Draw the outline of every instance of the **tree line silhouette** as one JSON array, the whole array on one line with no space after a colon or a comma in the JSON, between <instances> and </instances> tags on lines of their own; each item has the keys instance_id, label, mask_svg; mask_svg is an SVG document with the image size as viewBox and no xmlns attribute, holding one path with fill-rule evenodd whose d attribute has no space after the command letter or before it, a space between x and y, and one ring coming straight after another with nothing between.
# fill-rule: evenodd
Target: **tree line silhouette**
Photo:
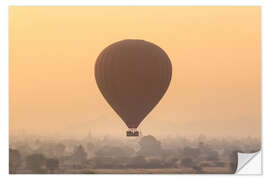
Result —
<instances>
[{"instance_id":1,"label":"tree line silhouette","mask_svg":"<svg viewBox=\"0 0 270 180\"><path fill-rule=\"evenodd\" d=\"M176 169L181 173L184 169L191 173L210 173L209 168L216 168L215 173L232 173L236 170L237 160L236 154L238 151L245 152L253 152L260 149L260 141L254 138L236 139L212 139L202 136L193 139L189 139L182 137L168 138L160 140L151 135L138 138L125 140L111 138L106 136L102 139L95 139L92 137L88 137L83 140L79 140L69 139L56 141L46 140L40 140L43 138L33 138L30 140L19 140L10 144L9 153L9 165L10 173L73 173L94 173L99 169L111 169L119 169L128 171L131 169Z\"/></svg>"}]
</instances>

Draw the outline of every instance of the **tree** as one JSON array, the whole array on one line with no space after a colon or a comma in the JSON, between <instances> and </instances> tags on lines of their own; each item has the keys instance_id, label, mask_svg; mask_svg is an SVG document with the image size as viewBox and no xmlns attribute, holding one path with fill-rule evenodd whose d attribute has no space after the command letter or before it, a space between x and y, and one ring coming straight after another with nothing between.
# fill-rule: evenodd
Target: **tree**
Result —
<instances>
[{"instance_id":1,"label":"tree","mask_svg":"<svg viewBox=\"0 0 270 180\"><path fill-rule=\"evenodd\" d=\"M92 142L88 142L85 147L86 147L87 155L88 153L88 158L91 158L95 156L95 151L96 147Z\"/></svg>"},{"instance_id":2,"label":"tree","mask_svg":"<svg viewBox=\"0 0 270 180\"><path fill-rule=\"evenodd\" d=\"M177 166L178 158L174 157L170 157L172 158L168 158L163 160L164 166L166 168L176 168Z\"/></svg>"},{"instance_id":3,"label":"tree","mask_svg":"<svg viewBox=\"0 0 270 180\"><path fill-rule=\"evenodd\" d=\"M95 146L92 142L88 142L86 146L87 150L90 152L94 151Z\"/></svg>"},{"instance_id":4,"label":"tree","mask_svg":"<svg viewBox=\"0 0 270 180\"><path fill-rule=\"evenodd\" d=\"M110 157L106 157L98 156L96 157L95 157L91 160L93 160L95 165L94 167L97 168L114 169L117 168L122 168L124 167L122 163L117 162L117 159Z\"/></svg>"},{"instance_id":5,"label":"tree","mask_svg":"<svg viewBox=\"0 0 270 180\"><path fill-rule=\"evenodd\" d=\"M105 146L103 147L96 152L95 151L96 156L109 157L129 157L133 155L134 154L134 150L131 148L127 146L120 147L114 146Z\"/></svg>"},{"instance_id":6,"label":"tree","mask_svg":"<svg viewBox=\"0 0 270 180\"><path fill-rule=\"evenodd\" d=\"M82 145L79 145L75 150L73 154L72 155L73 159L79 163L80 164L81 164L87 161L87 154L85 150Z\"/></svg>"},{"instance_id":7,"label":"tree","mask_svg":"<svg viewBox=\"0 0 270 180\"><path fill-rule=\"evenodd\" d=\"M164 164L160 159L156 158L152 158L148 160L146 167L149 168L163 168L164 166Z\"/></svg>"},{"instance_id":8,"label":"tree","mask_svg":"<svg viewBox=\"0 0 270 180\"><path fill-rule=\"evenodd\" d=\"M213 150L211 150L207 152L207 155L206 160L211 161L217 161L219 159L219 155L217 151Z\"/></svg>"},{"instance_id":9,"label":"tree","mask_svg":"<svg viewBox=\"0 0 270 180\"><path fill-rule=\"evenodd\" d=\"M190 158L195 158L195 159L199 157L200 155L200 149L198 148L193 148L188 146L186 147L180 152L183 157Z\"/></svg>"},{"instance_id":10,"label":"tree","mask_svg":"<svg viewBox=\"0 0 270 180\"><path fill-rule=\"evenodd\" d=\"M144 168L146 166L147 162L144 156L136 156L134 157L133 157L128 165L128 167L137 168Z\"/></svg>"},{"instance_id":11,"label":"tree","mask_svg":"<svg viewBox=\"0 0 270 180\"><path fill-rule=\"evenodd\" d=\"M192 159L190 158L183 158L181 161L181 165L185 167L193 167L194 164Z\"/></svg>"},{"instance_id":12,"label":"tree","mask_svg":"<svg viewBox=\"0 0 270 180\"><path fill-rule=\"evenodd\" d=\"M9 167L10 173L12 173L18 168L19 168L22 162L21 155L19 151L15 149L11 149L10 147L9 152Z\"/></svg>"},{"instance_id":13,"label":"tree","mask_svg":"<svg viewBox=\"0 0 270 180\"><path fill-rule=\"evenodd\" d=\"M138 155L149 156L156 156L161 155L162 151L161 142L157 140L154 136L148 135L149 136L145 136L141 138L139 142L140 146L141 146L139 152L138 150Z\"/></svg>"},{"instance_id":14,"label":"tree","mask_svg":"<svg viewBox=\"0 0 270 180\"><path fill-rule=\"evenodd\" d=\"M235 172L237 168L238 159L237 161L238 158L237 151L233 151L231 154L230 158L231 162L230 164L230 168L233 174L234 172L235 174Z\"/></svg>"},{"instance_id":15,"label":"tree","mask_svg":"<svg viewBox=\"0 0 270 180\"><path fill-rule=\"evenodd\" d=\"M60 157L64 155L65 149L66 148L65 145L61 144L63 143L59 143L57 144L53 147L55 152L56 153L54 153L56 157Z\"/></svg>"},{"instance_id":16,"label":"tree","mask_svg":"<svg viewBox=\"0 0 270 180\"><path fill-rule=\"evenodd\" d=\"M193 166L192 169L193 167L193 171L194 169L196 173L202 173L203 171L202 172L202 167L200 166Z\"/></svg>"},{"instance_id":17,"label":"tree","mask_svg":"<svg viewBox=\"0 0 270 180\"><path fill-rule=\"evenodd\" d=\"M32 170L38 170L42 169L42 168L45 164L46 160L45 156L42 154L33 154L28 156L27 155L26 161L26 165L27 169Z\"/></svg>"},{"instance_id":18,"label":"tree","mask_svg":"<svg viewBox=\"0 0 270 180\"><path fill-rule=\"evenodd\" d=\"M225 162L217 161L216 160L215 165L218 167L225 167Z\"/></svg>"},{"instance_id":19,"label":"tree","mask_svg":"<svg viewBox=\"0 0 270 180\"><path fill-rule=\"evenodd\" d=\"M59 168L59 160L58 159L50 158L46 160L46 168L49 170L55 170Z\"/></svg>"}]
</instances>

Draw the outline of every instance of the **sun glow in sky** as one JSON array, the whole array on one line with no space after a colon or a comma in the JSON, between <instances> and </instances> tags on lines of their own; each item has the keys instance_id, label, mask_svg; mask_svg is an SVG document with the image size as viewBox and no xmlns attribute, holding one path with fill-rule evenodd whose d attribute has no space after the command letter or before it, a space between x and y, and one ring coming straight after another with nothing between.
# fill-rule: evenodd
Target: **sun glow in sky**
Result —
<instances>
[{"instance_id":1,"label":"sun glow in sky","mask_svg":"<svg viewBox=\"0 0 270 180\"><path fill-rule=\"evenodd\" d=\"M110 44L123 39L142 39L155 43L166 51L171 60L173 69L172 80L167 92L160 102L138 127L146 134L165 136L170 135L182 135L186 136L202 134L213 136L249 136L260 137L261 129L261 34L260 7L10 7L10 135L23 130L29 133L45 135L50 134L81 136L91 130L93 134L113 134L121 136L125 136L126 125L107 103L99 91L95 81L94 72L94 65L97 57L102 50Z\"/></svg>"}]
</instances>

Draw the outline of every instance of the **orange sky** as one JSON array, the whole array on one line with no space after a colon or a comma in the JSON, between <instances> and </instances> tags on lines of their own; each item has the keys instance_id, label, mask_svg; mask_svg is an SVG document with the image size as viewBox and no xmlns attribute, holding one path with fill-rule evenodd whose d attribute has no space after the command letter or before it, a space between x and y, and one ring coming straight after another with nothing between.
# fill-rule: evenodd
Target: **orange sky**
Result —
<instances>
[{"instance_id":1,"label":"orange sky","mask_svg":"<svg viewBox=\"0 0 270 180\"><path fill-rule=\"evenodd\" d=\"M104 48L114 42L125 39L143 39L157 44L167 53L171 60L173 68L172 80L169 89L161 101L139 126L144 134L163 135L194 135L203 134L213 136L260 136L261 121L261 36L260 7L10 7L10 130L11 135L22 130L26 132L44 135L53 134L75 136L85 135L90 129L94 135L115 134L123 137L127 128L118 116L107 103L97 88L94 75L94 64L97 57Z\"/></svg>"}]
</instances>

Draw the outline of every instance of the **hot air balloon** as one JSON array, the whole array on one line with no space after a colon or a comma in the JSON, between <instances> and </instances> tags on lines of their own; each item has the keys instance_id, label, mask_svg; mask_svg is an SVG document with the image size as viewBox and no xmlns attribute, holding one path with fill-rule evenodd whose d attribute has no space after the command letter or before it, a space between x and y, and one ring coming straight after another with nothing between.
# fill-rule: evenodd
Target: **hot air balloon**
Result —
<instances>
[{"instance_id":1,"label":"hot air balloon","mask_svg":"<svg viewBox=\"0 0 270 180\"><path fill-rule=\"evenodd\" d=\"M95 76L98 87L102 94L109 104L125 123L129 129L127 132L127 136L137 136L140 134L136 129L148 114L159 102L167 90L171 80L172 70L172 66L168 55L159 47L153 43L142 40L129 40L123 40L112 44L107 47L101 52L96 61L95 68Z\"/></svg>"}]
</instances>

